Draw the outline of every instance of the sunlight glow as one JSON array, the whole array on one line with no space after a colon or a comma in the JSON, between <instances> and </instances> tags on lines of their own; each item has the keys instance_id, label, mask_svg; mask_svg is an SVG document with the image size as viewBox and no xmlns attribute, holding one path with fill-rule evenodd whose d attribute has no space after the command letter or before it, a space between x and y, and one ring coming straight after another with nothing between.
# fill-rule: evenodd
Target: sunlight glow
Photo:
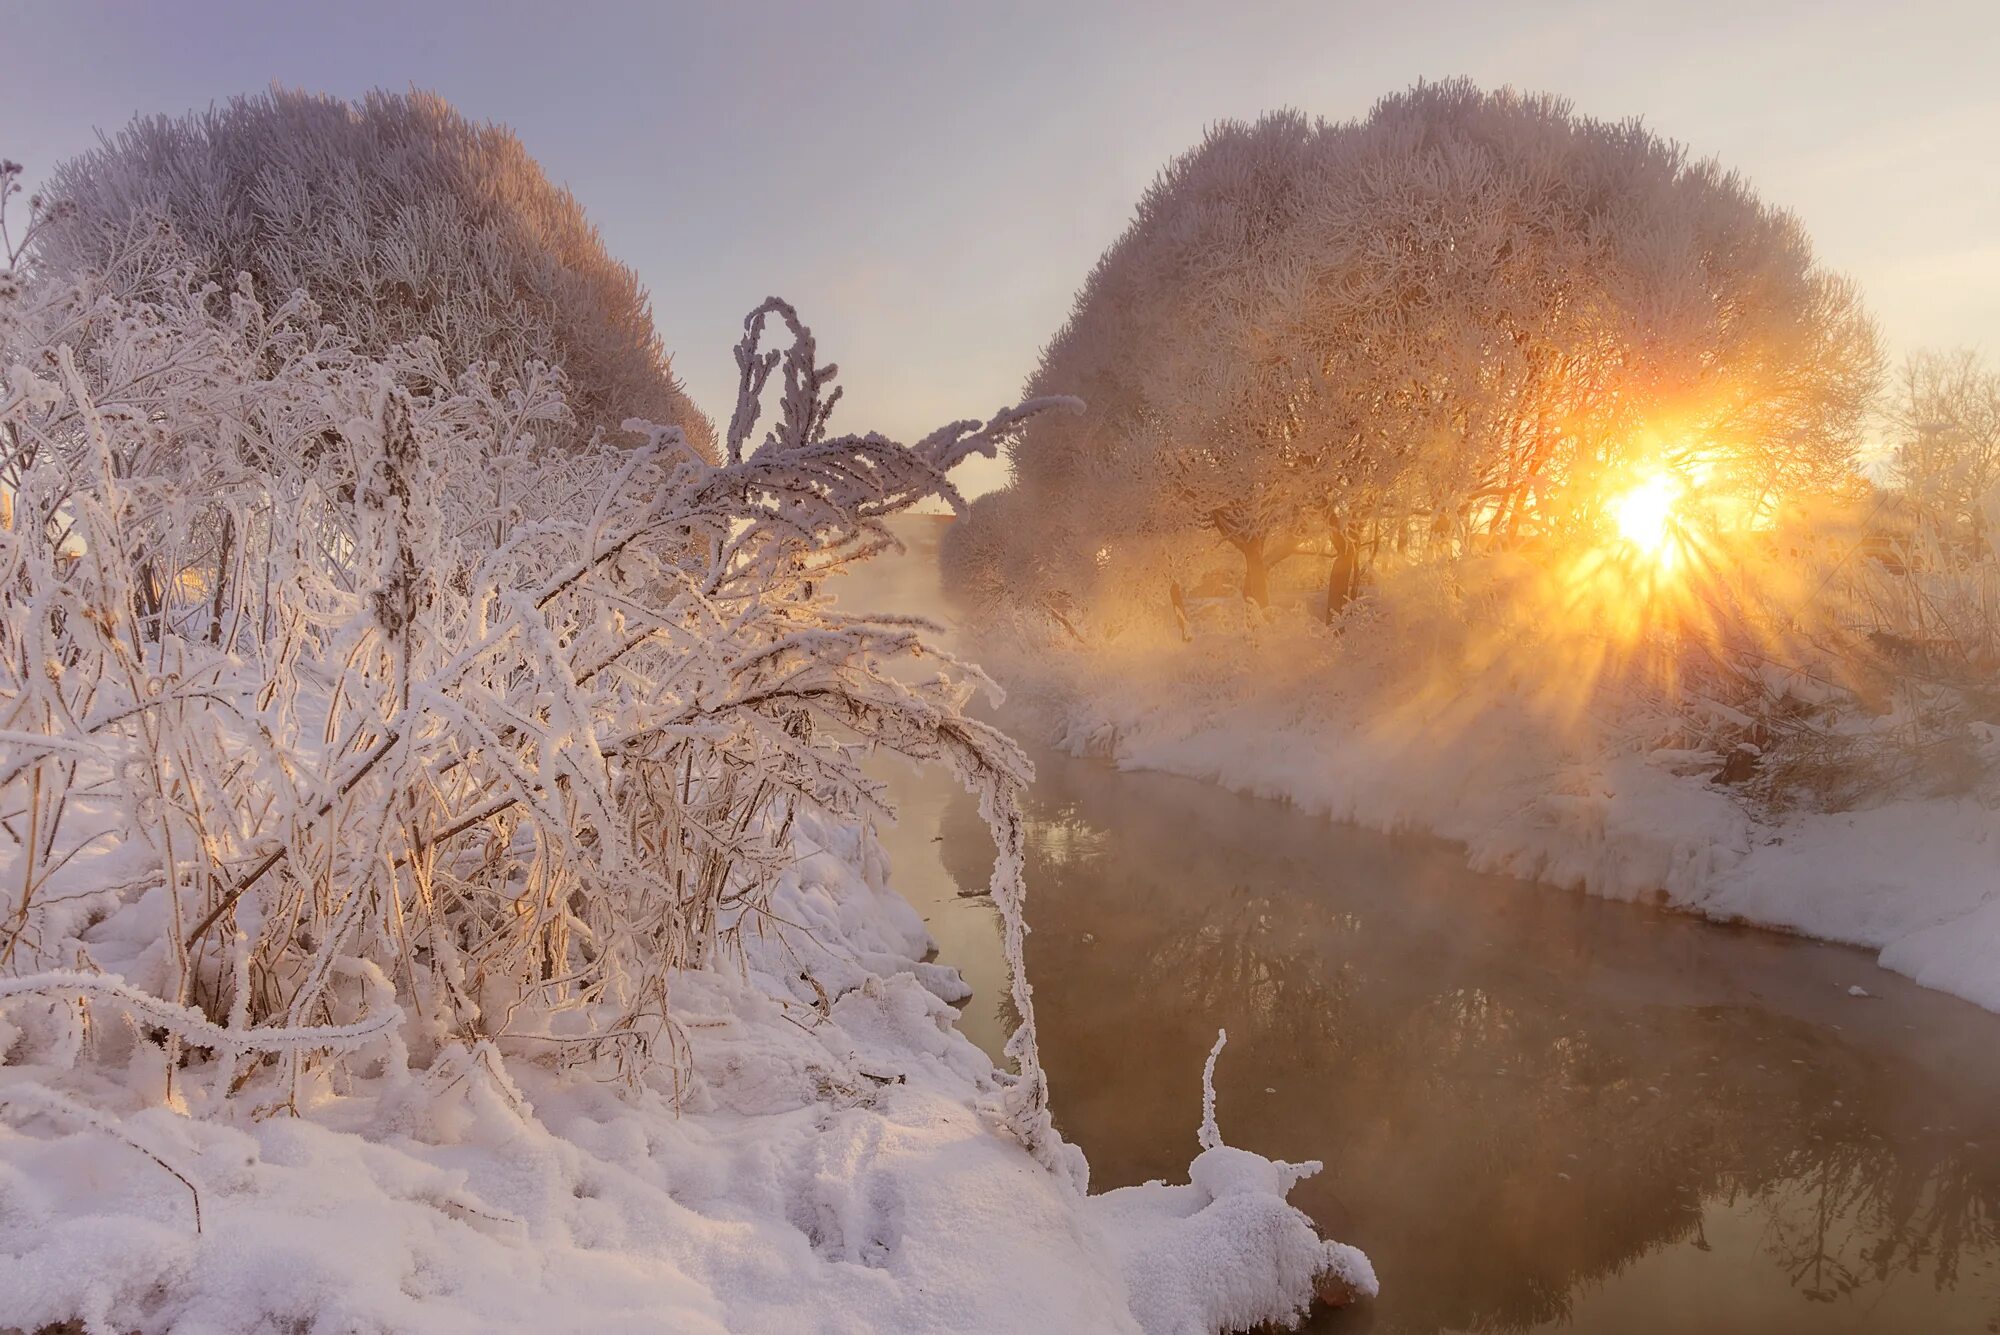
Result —
<instances>
[{"instance_id":1,"label":"sunlight glow","mask_svg":"<svg viewBox=\"0 0 2000 1335\"><path fill-rule=\"evenodd\" d=\"M1644 555L1663 562L1671 559L1676 528L1675 509L1684 491L1682 484L1671 474L1660 471L1613 499L1608 509L1622 538Z\"/></svg>"}]
</instances>

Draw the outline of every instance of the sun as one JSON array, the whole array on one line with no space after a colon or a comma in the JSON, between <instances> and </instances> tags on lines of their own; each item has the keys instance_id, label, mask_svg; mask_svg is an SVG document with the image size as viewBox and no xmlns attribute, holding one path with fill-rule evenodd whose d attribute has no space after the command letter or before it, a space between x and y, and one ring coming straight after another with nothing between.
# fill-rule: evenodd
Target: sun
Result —
<instances>
[{"instance_id":1,"label":"sun","mask_svg":"<svg viewBox=\"0 0 2000 1335\"><path fill-rule=\"evenodd\" d=\"M1662 561L1670 559L1676 527L1675 508L1684 488L1670 473L1660 472L1614 498L1608 509L1621 537L1641 554Z\"/></svg>"}]
</instances>

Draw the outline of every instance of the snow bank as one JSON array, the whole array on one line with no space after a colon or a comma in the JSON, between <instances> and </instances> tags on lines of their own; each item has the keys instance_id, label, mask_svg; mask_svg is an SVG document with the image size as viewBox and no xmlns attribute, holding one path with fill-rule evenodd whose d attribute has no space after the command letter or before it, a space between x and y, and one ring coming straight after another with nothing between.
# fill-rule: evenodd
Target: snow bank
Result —
<instances>
[{"instance_id":1,"label":"snow bank","mask_svg":"<svg viewBox=\"0 0 2000 1335\"><path fill-rule=\"evenodd\" d=\"M1283 1202L1291 1188L1321 1165L1289 1165L1226 1146L1207 1149L1191 1164L1189 1185L1171 1186L1156 1182L1092 1197L1090 1214L1105 1230L1117 1252L1140 1326L1148 1332L1202 1332L1267 1323L1290 1324L1305 1313L1317 1289L1344 1298L1377 1293L1376 1277L1365 1255L1352 1247L1321 1241L1299 1213Z\"/></svg>"},{"instance_id":2,"label":"snow bank","mask_svg":"<svg viewBox=\"0 0 2000 1335\"><path fill-rule=\"evenodd\" d=\"M1284 1198L1300 1171L1237 1150L1208 1150L1183 1186L1152 1185L1084 1199L999 1127L1001 1075L955 1028L959 975L922 959L931 942L914 909L887 890L882 862L853 828L820 823L804 831L801 861L756 923L742 923L737 967L675 975L672 1005L692 1044L686 1084L655 1080L636 1091L467 1048L418 1075L384 1071L344 1088L315 1087L294 1116L193 1119L146 1097L158 1078L0 1065L0 1329L80 1321L88 1331L378 1330L383 1331L1212 1331L1298 1315L1329 1272L1364 1294L1374 1282L1360 1253L1324 1242Z\"/></svg>"},{"instance_id":3,"label":"snow bank","mask_svg":"<svg viewBox=\"0 0 2000 1335\"><path fill-rule=\"evenodd\" d=\"M1190 1184L1172 1187L1157 1181L1108 1193L1090 1202L1117 1248L1136 1314L1147 1331L1195 1332L1270 1324L1291 1325L1305 1314L1316 1294L1340 1305L1379 1291L1371 1262L1355 1248L1321 1240L1304 1217L1284 1203L1293 1186L1323 1169L1318 1160L1292 1165L1224 1145L1216 1122L1214 1071L1227 1034L1221 1032L1203 1070L1203 1116L1197 1139L1203 1150L1190 1167Z\"/></svg>"},{"instance_id":4,"label":"snow bank","mask_svg":"<svg viewBox=\"0 0 2000 1335\"><path fill-rule=\"evenodd\" d=\"M1548 682L1513 689L1488 682L1420 683L1393 647L1362 640L1330 671L1319 647L1301 641L1288 667L1282 629L1273 629L1255 662L1222 635L1200 635L1190 648L1096 662L1077 655L1048 655L1006 674L1018 702L1053 721L1059 743L1078 753L1098 752L1123 767L1177 773L1373 828L1421 830L1463 844L1472 868L1872 948L1883 966L1988 1008L2000 1011L2000 814L1987 794L1891 801L1861 810L1761 818L1734 791L1711 782L1720 758L1671 749L1582 745L1552 703ZM1574 716L1587 710L1588 683L1576 682L1574 700L1558 702Z\"/></svg>"}]
</instances>

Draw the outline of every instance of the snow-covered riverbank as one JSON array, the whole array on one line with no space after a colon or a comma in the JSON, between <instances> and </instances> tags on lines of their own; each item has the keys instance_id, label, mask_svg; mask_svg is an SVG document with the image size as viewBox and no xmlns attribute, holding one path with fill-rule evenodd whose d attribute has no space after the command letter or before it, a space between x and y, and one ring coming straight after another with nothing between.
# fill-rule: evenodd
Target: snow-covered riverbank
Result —
<instances>
[{"instance_id":1,"label":"snow-covered riverbank","mask_svg":"<svg viewBox=\"0 0 2000 1335\"><path fill-rule=\"evenodd\" d=\"M129 1080L8 1065L0 1073L0 1330L80 1319L89 1331L348 1329L399 1331L1206 1331L1289 1315L1308 1300L1317 1271L1373 1289L1365 1257L1321 1240L1285 1201L1287 1170L1234 1150L1209 1151L1194 1167L1199 1185L1133 1188L1086 1199L1036 1162L997 1122L998 1073L955 1028L956 971L922 961L930 938L851 827L821 825L761 931L745 928L742 967L678 974L673 1009L689 1040L683 1086L652 1080L637 1092L470 1048L468 1060L310 1089L295 1116L192 1118L160 1102L151 1046L135 1046ZM1200 1071L1188 1071L1190 1125L1199 1115Z\"/></svg>"},{"instance_id":2,"label":"snow-covered riverbank","mask_svg":"<svg viewBox=\"0 0 2000 1335\"><path fill-rule=\"evenodd\" d=\"M1602 741L1606 730L1588 726L1589 684L1533 681L1498 690L1489 682L1446 689L1424 680L1392 646L1361 637L1330 670L1314 637L1272 628L1256 657L1220 634L1151 654L1042 653L1029 665L992 653L1015 695L1071 751L1104 755L1123 767L1176 773L1377 829L1417 829L1464 844L1470 866L1615 898L1656 899L1686 911L1875 949L1884 968L2000 1011L2000 814L1990 793L1894 800L1856 810L1759 816L1736 790L1712 782L1718 757ZM2000 730L1989 730L1984 744L2000 750Z\"/></svg>"}]
</instances>

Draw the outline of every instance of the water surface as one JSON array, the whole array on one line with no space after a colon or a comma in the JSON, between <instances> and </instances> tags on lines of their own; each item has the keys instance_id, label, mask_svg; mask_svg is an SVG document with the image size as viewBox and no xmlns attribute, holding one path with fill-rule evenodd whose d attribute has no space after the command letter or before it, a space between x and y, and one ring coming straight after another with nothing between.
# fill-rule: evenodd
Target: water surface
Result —
<instances>
[{"instance_id":1,"label":"water surface","mask_svg":"<svg viewBox=\"0 0 2000 1335\"><path fill-rule=\"evenodd\" d=\"M2000 1332L2000 1018L1880 970L1865 953L1469 872L1451 844L1346 827L1196 783L1042 751L1029 801L1029 962L1058 1126L1088 1154L1097 1190L1182 1173L1196 1149L1201 1061L1220 1026L1231 1034L1217 1077L1221 1129L1232 1145L1327 1166L1292 1196L1329 1234L1367 1249L1384 1284L1377 1304L1315 1319L1327 1331L1818 1332ZM895 778L904 820L885 835L898 881L976 989L962 1028L992 1053L1008 1027L992 906L956 892L985 885L991 848L973 803L930 779ZM872 606L929 606L922 552L903 568L869 576Z\"/></svg>"}]
</instances>

